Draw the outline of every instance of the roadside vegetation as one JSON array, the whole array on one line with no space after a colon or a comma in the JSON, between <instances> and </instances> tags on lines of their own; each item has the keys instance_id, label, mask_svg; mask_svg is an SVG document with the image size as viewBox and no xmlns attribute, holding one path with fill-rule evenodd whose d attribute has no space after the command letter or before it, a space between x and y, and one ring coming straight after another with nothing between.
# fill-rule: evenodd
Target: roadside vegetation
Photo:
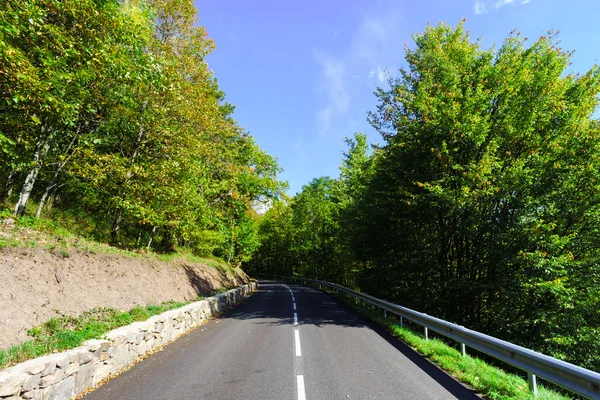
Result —
<instances>
[{"instance_id":1,"label":"roadside vegetation","mask_svg":"<svg viewBox=\"0 0 600 400\"><path fill-rule=\"evenodd\" d=\"M74 348L81 345L85 341L91 339L98 339L111 330L139 321L144 321L153 316L189 304L189 302L166 302L159 305L137 306L128 311L121 311L111 308L98 308L82 313L79 317L67 316L52 318L43 324L30 329L28 333L32 339L7 349L0 349L0 369L37 357Z\"/></svg>"},{"instance_id":2,"label":"roadside vegetation","mask_svg":"<svg viewBox=\"0 0 600 400\"><path fill-rule=\"evenodd\" d=\"M232 271L234 267L218 257L211 255L199 256L186 247L178 248L169 253L159 253L143 249L127 249L113 246L94 240L92 235L79 228L79 224L74 224L67 219L59 218L50 219L43 217L38 218L26 215L21 217L12 215L10 210L6 209L0 212L0 221L12 221L0 230L0 247L41 248L51 251L66 258L75 250L79 250L91 253L118 254L133 258L141 258L149 260L155 259L163 261L173 261L177 259L184 259L193 263L202 264L225 271Z\"/></svg>"},{"instance_id":3,"label":"roadside vegetation","mask_svg":"<svg viewBox=\"0 0 600 400\"><path fill-rule=\"evenodd\" d=\"M460 351L448 343L448 341L430 337L429 340L409 327L412 323L406 319L402 327L398 325L396 317L385 319L381 312L372 311L367 307L360 307L346 295L328 291L350 307L358 311L368 319L382 327L394 336L428 359L461 382L466 384L480 394L492 400L566 400L571 398L557 392L538 383L538 395L534 396L529 390L527 380L520 376L506 371L498 367L488 364L486 361L468 354L463 357ZM436 334L430 331L430 335Z\"/></svg>"},{"instance_id":4,"label":"roadside vegetation","mask_svg":"<svg viewBox=\"0 0 600 400\"><path fill-rule=\"evenodd\" d=\"M168 254L180 249L199 256L216 256L235 266L248 258L258 245L254 202L279 196L284 186L277 178L279 168L275 159L258 147L249 133L239 126L233 117L234 106L227 101L205 59L215 47L203 27L198 25L197 13L192 0L26 0L6 2L0 10L0 208L7 207L12 214L34 219L44 217L91 239L125 249L141 249Z\"/></svg>"},{"instance_id":5,"label":"roadside vegetation","mask_svg":"<svg viewBox=\"0 0 600 400\"><path fill-rule=\"evenodd\" d=\"M234 111L205 60L216 46L198 22L193 0L7 0L0 10L0 222L0 247L46 247L68 258L71 248L168 259L181 256L217 267L243 265L249 273L304 276L338 283L600 372L600 123L597 117L600 74L598 66L578 73L571 70L572 51L562 49L555 31L531 41L514 32L496 47L484 49L480 40L472 40L464 24L429 26L406 49L404 67L392 75L386 85L375 89L374 109L367 117L383 141L371 148L364 133L348 138L339 178L317 177L293 198L285 198L276 159L264 152L233 118ZM95 326L111 327L120 314L116 311L103 322L84 322L76 335L61 322L32 331L37 336L20 350L6 351L3 359L19 359L8 355L52 350L96 332ZM257 202L271 206L262 218L253 209Z\"/></svg>"},{"instance_id":6,"label":"roadside vegetation","mask_svg":"<svg viewBox=\"0 0 600 400\"><path fill-rule=\"evenodd\" d=\"M371 124L381 135L381 143L370 148L363 133L347 139L348 149L342 160L339 178L320 177L307 184L294 198L275 202L259 223L261 246L244 268L250 273L308 277L334 282L511 342L595 371L600 371L600 124L597 118L600 72L597 66L577 74L570 66L573 52L561 49L558 34L553 32L531 41L514 32L497 46L483 49L481 40L472 40L462 21L456 28L442 23L414 36L414 45L406 47L404 67L392 75L385 87L376 88L374 111L368 114Z\"/></svg>"}]
</instances>

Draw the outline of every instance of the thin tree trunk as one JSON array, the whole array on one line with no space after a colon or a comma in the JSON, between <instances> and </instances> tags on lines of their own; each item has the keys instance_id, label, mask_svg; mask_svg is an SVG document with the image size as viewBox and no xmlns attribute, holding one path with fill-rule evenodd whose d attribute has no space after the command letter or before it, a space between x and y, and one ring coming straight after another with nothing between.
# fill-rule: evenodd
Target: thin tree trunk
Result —
<instances>
[{"instance_id":1,"label":"thin tree trunk","mask_svg":"<svg viewBox=\"0 0 600 400\"><path fill-rule=\"evenodd\" d=\"M140 123L138 133L134 150L130 159L130 168L126 175L126 178L124 182L123 186L126 186L133 175L132 168L137 158L138 153L145 134L144 114L148 104L149 100L146 100L142 106L142 108L139 123ZM122 208L119 208L118 212L112 227L111 233L111 237L113 241L115 241L119 230L122 219ZM125 195L122 190L121 199L124 199Z\"/></svg>"},{"instance_id":2,"label":"thin tree trunk","mask_svg":"<svg viewBox=\"0 0 600 400\"><path fill-rule=\"evenodd\" d=\"M116 216L111 229L111 240L114 244L116 241L116 239L121 226L122 214L122 207L117 210Z\"/></svg>"},{"instance_id":3,"label":"thin tree trunk","mask_svg":"<svg viewBox=\"0 0 600 400\"><path fill-rule=\"evenodd\" d=\"M40 216L45 204L50 192L53 188L57 186L57 185L52 182L50 182L47 186L40 200L36 214L36 218L40 218Z\"/></svg>"},{"instance_id":4,"label":"thin tree trunk","mask_svg":"<svg viewBox=\"0 0 600 400\"><path fill-rule=\"evenodd\" d=\"M153 239L153 237L156 231L157 227L158 226L154 225L150 235L150 237L148 241L147 246L146 245L147 250L150 250Z\"/></svg>"},{"instance_id":5,"label":"thin tree trunk","mask_svg":"<svg viewBox=\"0 0 600 400\"><path fill-rule=\"evenodd\" d=\"M42 167L43 161L50 147L50 141L48 137L44 136L37 144L34 154L34 165L29 171L20 192L19 197L14 210L14 215L19 216L23 215L24 213L33 188Z\"/></svg>"},{"instance_id":6,"label":"thin tree trunk","mask_svg":"<svg viewBox=\"0 0 600 400\"><path fill-rule=\"evenodd\" d=\"M7 178L5 185L1 194L0 195L0 202L2 202L7 199L9 200L12 194L13 187L14 185L14 181L13 183L15 173L15 169L13 168L10 172Z\"/></svg>"},{"instance_id":7,"label":"thin tree trunk","mask_svg":"<svg viewBox=\"0 0 600 400\"><path fill-rule=\"evenodd\" d=\"M81 129L81 123L77 125L77 129L73 138L65 151L68 155L62 162L60 162L51 180L48 184L40 201L36 214L36 218L39 218L50 192L54 188L58 186L56 182L60 173L64 167L68 162L72 156L71 149L77 140Z\"/></svg>"},{"instance_id":8,"label":"thin tree trunk","mask_svg":"<svg viewBox=\"0 0 600 400\"><path fill-rule=\"evenodd\" d=\"M14 187L14 181L13 183L12 181L8 183L8 188L6 192L6 199L10 201L10 199L12 196L13 191Z\"/></svg>"}]
</instances>

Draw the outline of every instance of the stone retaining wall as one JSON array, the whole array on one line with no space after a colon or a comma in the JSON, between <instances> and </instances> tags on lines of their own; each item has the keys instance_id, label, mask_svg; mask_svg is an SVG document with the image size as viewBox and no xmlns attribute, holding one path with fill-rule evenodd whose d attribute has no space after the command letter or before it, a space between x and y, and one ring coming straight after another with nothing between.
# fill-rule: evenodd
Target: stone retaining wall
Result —
<instances>
[{"instance_id":1,"label":"stone retaining wall","mask_svg":"<svg viewBox=\"0 0 600 400\"><path fill-rule=\"evenodd\" d=\"M117 373L132 364L141 357L179 337L189 330L247 297L257 286L256 281L215 296L152 317L146 321L134 323L108 332L102 340L88 340L81 346L74 349L30 360L7 369L0 372L0 399L68 400L78 396L110 376Z\"/></svg>"}]
</instances>

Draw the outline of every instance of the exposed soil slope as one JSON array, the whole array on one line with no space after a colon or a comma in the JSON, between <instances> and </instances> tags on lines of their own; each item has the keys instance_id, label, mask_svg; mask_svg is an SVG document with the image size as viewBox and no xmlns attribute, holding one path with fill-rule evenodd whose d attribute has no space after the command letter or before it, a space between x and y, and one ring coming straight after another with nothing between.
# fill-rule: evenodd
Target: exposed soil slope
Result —
<instances>
[{"instance_id":1,"label":"exposed soil slope","mask_svg":"<svg viewBox=\"0 0 600 400\"><path fill-rule=\"evenodd\" d=\"M40 248L0 247L0 349L27 340L27 330L59 314L76 315L95 307L111 307L119 309L129 309L136 305L156 304L171 300L182 301L196 299L198 295L203 295L224 287L233 287L247 282L248 278L241 269L227 270L179 259L170 262L147 258L133 258L125 255L96 253L79 249L69 249L68 253Z\"/></svg>"}]
</instances>

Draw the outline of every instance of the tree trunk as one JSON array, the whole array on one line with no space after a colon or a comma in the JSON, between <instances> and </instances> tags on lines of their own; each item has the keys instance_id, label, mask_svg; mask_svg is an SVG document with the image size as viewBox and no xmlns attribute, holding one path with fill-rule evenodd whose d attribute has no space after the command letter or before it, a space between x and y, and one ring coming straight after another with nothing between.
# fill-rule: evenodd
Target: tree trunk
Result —
<instances>
[{"instance_id":1,"label":"tree trunk","mask_svg":"<svg viewBox=\"0 0 600 400\"><path fill-rule=\"evenodd\" d=\"M50 192L53 188L57 186L54 182L50 182L47 186L40 200L36 214L36 218L40 218L41 213L50 193Z\"/></svg>"},{"instance_id":2,"label":"tree trunk","mask_svg":"<svg viewBox=\"0 0 600 400\"><path fill-rule=\"evenodd\" d=\"M147 250L150 250L153 239L153 237L156 231L157 227L158 226L154 225L150 235L150 237L148 241L147 246L146 245Z\"/></svg>"},{"instance_id":3,"label":"tree trunk","mask_svg":"<svg viewBox=\"0 0 600 400\"><path fill-rule=\"evenodd\" d=\"M40 201L36 214L36 218L39 218L50 192L53 188L57 187L57 183L58 177L60 173L63 168L68 162L72 155L71 149L77 140L81 129L81 122L78 126L74 136L70 143L65 151L66 154L68 154L66 158L59 164L51 180L48 184Z\"/></svg>"},{"instance_id":4,"label":"tree trunk","mask_svg":"<svg viewBox=\"0 0 600 400\"><path fill-rule=\"evenodd\" d=\"M34 152L34 164L27 174L26 178L20 192L19 197L14 210L14 215L19 216L23 215L24 213L33 188L43 164L43 161L50 147L50 141L48 137L45 137L39 141Z\"/></svg>"},{"instance_id":5,"label":"tree trunk","mask_svg":"<svg viewBox=\"0 0 600 400\"><path fill-rule=\"evenodd\" d=\"M111 241L112 243L116 243L117 236L121 226L122 214L122 210L120 207L117 211L117 213L111 229Z\"/></svg>"},{"instance_id":6,"label":"tree trunk","mask_svg":"<svg viewBox=\"0 0 600 400\"><path fill-rule=\"evenodd\" d=\"M146 100L142 106L139 124L138 134L135 145L134 150L130 158L130 168L126 175L125 182L124 180L123 186L126 186L129 182L133 175L132 167L134 165L143 140L145 135L145 123L144 116L149 100ZM122 218L122 208L120 208L117 213L117 216L113 224L111 232L111 239L115 240L119 230ZM126 196L123 189L121 192L121 199L124 200Z\"/></svg>"},{"instance_id":7,"label":"tree trunk","mask_svg":"<svg viewBox=\"0 0 600 400\"><path fill-rule=\"evenodd\" d=\"M10 200L12 193L14 181L15 169L13 168L10 172L8 176L5 184L1 194L0 195L0 203L1 203L5 200Z\"/></svg>"}]
</instances>

